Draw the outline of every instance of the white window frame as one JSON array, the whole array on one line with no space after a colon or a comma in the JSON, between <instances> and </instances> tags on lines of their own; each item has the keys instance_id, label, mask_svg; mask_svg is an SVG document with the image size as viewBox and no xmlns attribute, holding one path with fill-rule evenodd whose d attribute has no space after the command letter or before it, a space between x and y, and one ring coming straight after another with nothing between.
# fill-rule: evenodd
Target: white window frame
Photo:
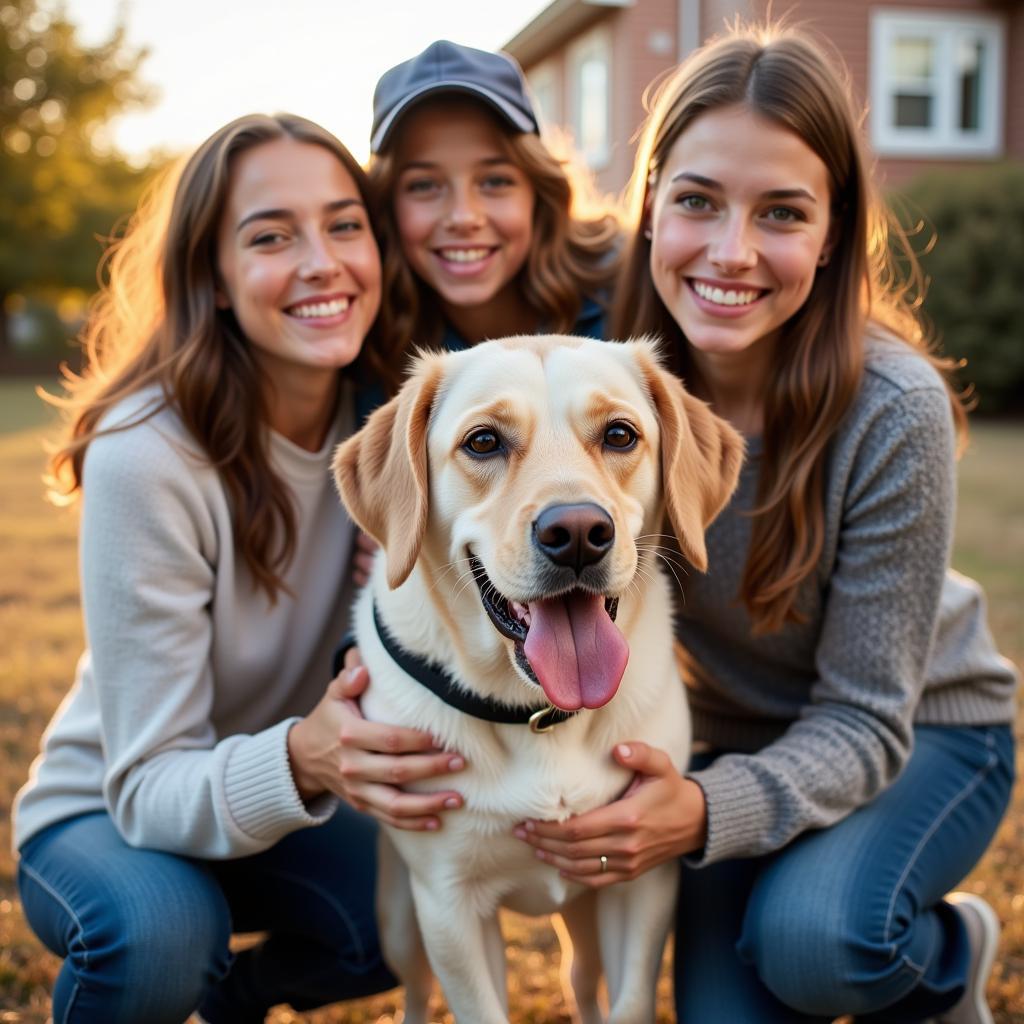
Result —
<instances>
[{"instance_id":1,"label":"white window frame","mask_svg":"<svg viewBox=\"0 0 1024 1024\"><path fill-rule=\"evenodd\" d=\"M875 151L882 156L973 157L997 157L1003 153L1005 83L1005 23L998 18L981 14L900 9L875 9L871 16L870 84L871 90L871 136ZM911 128L893 124L893 96L898 85L889 69L888 56L893 42L900 36L926 37L934 42L938 74L932 94L935 124L926 128ZM980 126L977 132L964 132L957 123L956 77L953 71L956 45L965 35L985 43L988 60L982 66L979 101Z\"/></svg>"},{"instance_id":2,"label":"white window frame","mask_svg":"<svg viewBox=\"0 0 1024 1024\"><path fill-rule=\"evenodd\" d=\"M562 95L559 66L553 59L547 59L531 69L525 74L543 126L551 126L559 124L562 120Z\"/></svg>"},{"instance_id":3,"label":"white window frame","mask_svg":"<svg viewBox=\"0 0 1024 1024\"><path fill-rule=\"evenodd\" d=\"M568 50L570 127L578 150L585 163L591 170L600 171L610 164L612 146L613 46L611 34L605 26L598 26L579 38ZM597 61L604 65L605 77L602 137L598 144L588 146L583 129L584 98L582 92L582 76L584 68L588 63Z\"/></svg>"}]
</instances>

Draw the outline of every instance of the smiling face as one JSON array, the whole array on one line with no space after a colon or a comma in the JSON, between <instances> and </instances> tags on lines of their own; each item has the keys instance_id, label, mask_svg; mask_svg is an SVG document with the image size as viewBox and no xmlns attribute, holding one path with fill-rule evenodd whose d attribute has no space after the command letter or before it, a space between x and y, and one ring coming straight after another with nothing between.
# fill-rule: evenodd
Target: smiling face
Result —
<instances>
[{"instance_id":1,"label":"smiling face","mask_svg":"<svg viewBox=\"0 0 1024 1024\"><path fill-rule=\"evenodd\" d=\"M285 138L260 144L238 155L231 169L229 192L217 237L218 306L231 309L261 363L273 374L303 372L330 376L355 359L378 311L381 293L380 259L363 201L352 175L333 154L321 146Z\"/></svg>"},{"instance_id":2,"label":"smiling face","mask_svg":"<svg viewBox=\"0 0 1024 1024\"><path fill-rule=\"evenodd\" d=\"M674 143L652 189L648 209L651 238L650 269L656 291L683 332L699 364L764 359L765 345L756 353L752 346L775 339L780 328L803 306L811 292L817 270L831 250L829 174L824 163L796 134L742 106L713 110L698 117Z\"/></svg>"},{"instance_id":3,"label":"smiling face","mask_svg":"<svg viewBox=\"0 0 1024 1024\"><path fill-rule=\"evenodd\" d=\"M394 156L397 173L394 200L394 213L404 256L418 277L437 293L445 316L457 325L468 311L488 313L482 329L492 335L508 332L507 310L519 301L515 281L529 254L533 235L534 187L521 169L511 161L499 125L478 101L444 98L422 104L404 118Z\"/></svg>"}]
</instances>

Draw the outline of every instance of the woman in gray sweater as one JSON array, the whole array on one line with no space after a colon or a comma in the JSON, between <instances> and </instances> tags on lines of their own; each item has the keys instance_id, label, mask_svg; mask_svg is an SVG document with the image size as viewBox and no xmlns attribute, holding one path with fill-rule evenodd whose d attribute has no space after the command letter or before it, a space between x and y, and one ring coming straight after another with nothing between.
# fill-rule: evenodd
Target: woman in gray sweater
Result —
<instances>
[{"instance_id":1,"label":"woman in gray sweater","mask_svg":"<svg viewBox=\"0 0 1024 1024\"><path fill-rule=\"evenodd\" d=\"M112 257L109 283L90 323L88 372L70 385L68 430L51 466L58 492L81 498L81 583L88 648L14 810L20 893L27 919L45 944L65 960L52 995L55 1021L113 1024L179 1024L198 1008L209 1023L263 1021L269 1007L286 1001L301 1010L393 986L379 954L374 913L374 825L338 801L343 697L328 675L333 645L347 617L346 577L353 532L329 480L334 446L354 428L354 397L348 371L358 361L373 371L373 344L363 347L381 303L380 259L366 206L364 172L333 136L300 117L243 117L214 133L153 195ZM431 740L411 731L383 730L369 738L381 748L423 749ZM234 957L228 944L232 930L265 932L265 940ZM430 814L443 794L410 798L397 813ZM435 773L448 755L422 754L411 770Z\"/></svg>"},{"instance_id":2,"label":"woman in gray sweater","mask_svg":"<svg viewBox=\"0 0 1024 1024\"><path fill-rule=\"evenodd\" d=\"M677 776L663 752L626 742L613 755L637 773L637 782L619 802L560 825L528 821L517 834L574 879L599 887L627 879L670 857L684 857L676 949L676 1001L680 1021L750 1024L825 1022L847 1013L865 1021L992 1021L983 992L999 932L994 912L976 896L944 897L970 870L988 845L1007 804L1013 777L1014 670L993 648L978 586L949 569L955 493L954 450L965 416L946 375L948 364L930 354L902 294L885 284L886 223L872 193L855 112L837 60L798 31L738 29L694 54L661 88L648 123L634 175L637 233L628 251L612 336L654 332L688 386L747 436L748 458L737 492L708 534L709 572L683 571L678 633L686 654L698 752L686 777Z\"/></svg>"}]
</instances>

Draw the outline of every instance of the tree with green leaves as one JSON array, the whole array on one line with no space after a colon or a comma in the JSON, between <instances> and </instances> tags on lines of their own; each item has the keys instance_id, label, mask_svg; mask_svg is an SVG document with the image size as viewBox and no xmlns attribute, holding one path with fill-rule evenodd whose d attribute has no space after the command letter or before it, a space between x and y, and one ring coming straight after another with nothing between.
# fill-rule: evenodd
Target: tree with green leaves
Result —
<instances>
[{"instance_id":1,"label":"tree with green leaves","mask_svg":"<svg viewBox=\"0 0 1024 1024\"><path fill-rule=\"evenodd\" d=\"M108 123L117 113L151 102L152 92L138 77L146 51L127 44L123 22L116 26L108 40L92 47L84 45L62 8L45 7L35 0L0 0L0 289L0 358L8 350L7 301L11 295L51 292L74 287L92 291L96 285L96 270L104 239L110 236L116 222L133 209L148 173L132 166L110 143Z\"/></svg>"}]
</instances>

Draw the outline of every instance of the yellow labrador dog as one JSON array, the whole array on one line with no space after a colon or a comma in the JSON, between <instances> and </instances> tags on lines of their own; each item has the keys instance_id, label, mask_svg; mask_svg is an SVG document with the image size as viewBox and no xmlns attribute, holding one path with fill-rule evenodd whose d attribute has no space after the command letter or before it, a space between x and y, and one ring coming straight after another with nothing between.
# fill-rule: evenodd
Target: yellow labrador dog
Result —
<instances>
[{"instance_id":1,"label":"yellow labrador dog","mask_svg":"<svg viewBox=\"0 0 1024 1024\"><path fill-rule=\"evenodd\" d=\"M482 344L461 353L421 356L402 391L337 451L334 467L340 493L354 520L381 543L382 553L356 607L356 635L372 680L361 705L368 718L427 730L468 762L458 781L466 807L447 816L439 834L388 829L382 839L379 906L385 955L406 986L406 1024L425 1022L432 967L459 1024L504 1024L508 1021L505 952L497 914L501 905L526 914L562 913L575 953L569 1001L584 1024L605 1020L596 995L603 967L612 1024L650 1024L655 1018L655 981L675 902L677 865L668 862L630 882L593 891L564 879L511 833L523 819L561 820L615 800L632 781L610 756L615 743L639 738L669 752L678 770L687 762L690 733L684 690L674 663L669 587L654 562L666 511L683 554L696 570L706 569L703 530L730 497L742 458L741 438L661 368L649 343L604 343L569 337L516 337Z\"/></svg>"}]
</instances>

